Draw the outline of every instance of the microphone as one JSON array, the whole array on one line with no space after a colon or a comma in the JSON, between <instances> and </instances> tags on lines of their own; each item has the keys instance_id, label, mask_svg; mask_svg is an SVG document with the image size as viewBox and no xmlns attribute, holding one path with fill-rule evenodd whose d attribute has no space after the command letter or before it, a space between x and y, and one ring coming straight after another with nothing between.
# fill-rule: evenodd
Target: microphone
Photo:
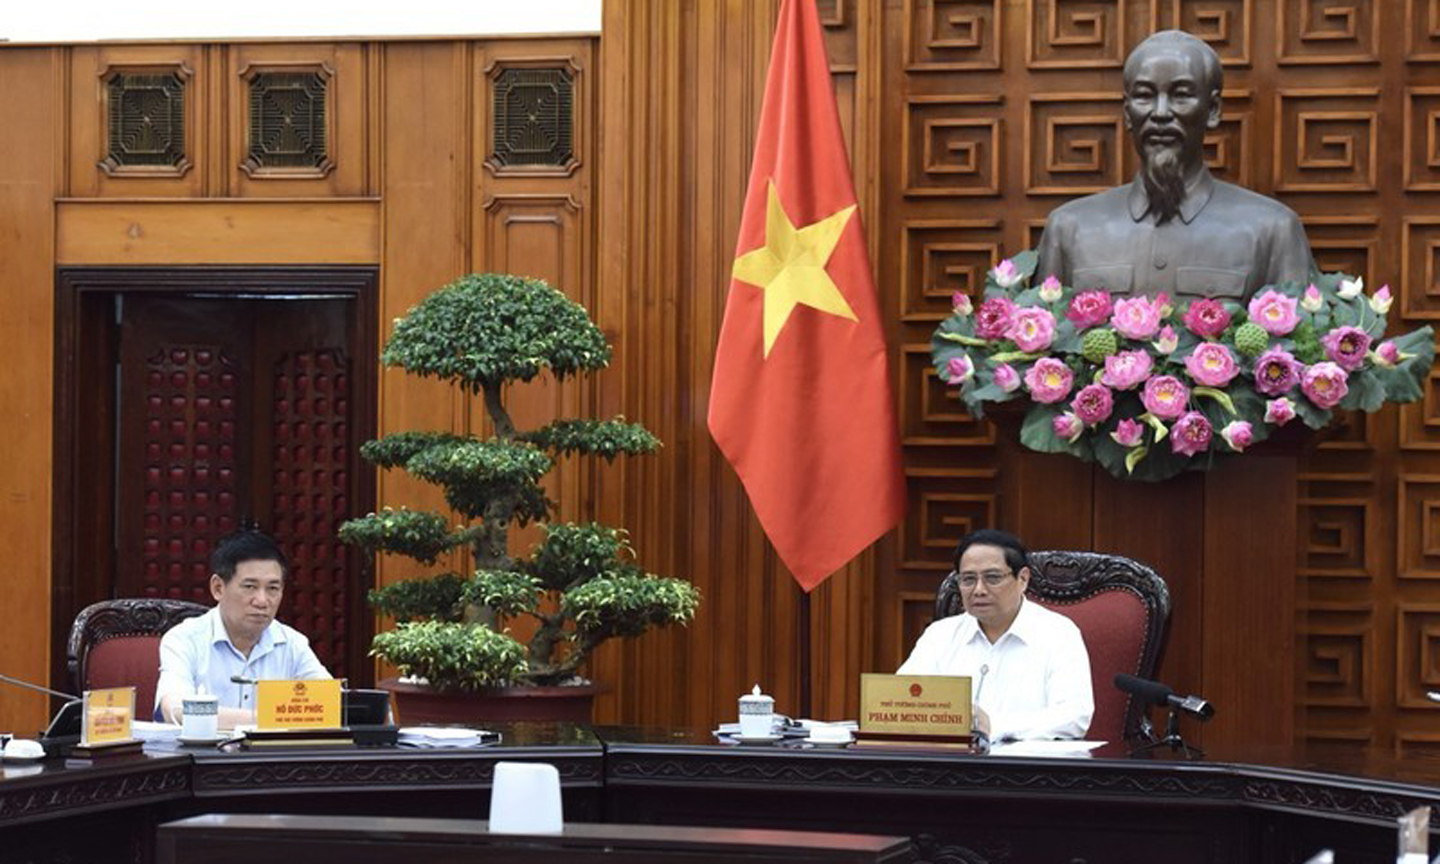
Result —
<instances>
[{"instance_id":1,"label":"microphone","mask_svg":"<svg viewBox=\"0 0 1440 864\"><path fill-rule=\"evenodd\" d=\"M6 683L72 701L80 699L79 697L59 691L54 690L2 674L0 674L0 682Z\"/></svg>"},{"instance_id":2,"label":"microphone","mask_svg":"<svg viewBox=\"0 0 1440 864\"><path fill-rule=\"evenodd\" d=\"M989 671L988 664L982 664L980 668L980 674L979 681L976 686L976 690L972 696L972 702L977 701L980 692L983 688L985 678Z\"/></svg>"},{"instance_id":3,"label":"microphone","mask_svg":"<svg viewBox=\"0 0 1440 864\"><path fill-rule=\"evenodd\" d=\"M1177 696L1172 689L1163 684L1123 673L1115 675L1114 683L1117 688L1139 698L1148 704L1163 705L1190 715L1202 721L1207 721L1212 718L1215 712L1214 706L1202 698L1194 695L1184 696Z\"/></svg>"}]
</instances>

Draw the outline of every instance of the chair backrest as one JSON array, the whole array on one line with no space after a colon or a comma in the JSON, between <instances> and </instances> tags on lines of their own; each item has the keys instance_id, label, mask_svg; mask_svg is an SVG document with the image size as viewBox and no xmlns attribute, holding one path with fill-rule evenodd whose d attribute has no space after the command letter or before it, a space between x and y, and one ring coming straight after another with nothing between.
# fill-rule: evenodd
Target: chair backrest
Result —
<instances>
[{"instance_id":1,"label":"chair backrest","mask_svg":"<svg viewBox=\"0 0 1440 864\"><path fill-rule=\"evenodd\" d=\"M1032 575L1026 597L1071 618L1081 630L1090 658L1095 711L1087 738L1116 741L1138 736L1145 707L1113 685L1114 676L1121 672L1152 679L1161 657L1170 608L1169 587L1151 568L1123 556L1088 552L1044 551L1030 553ZM936 619L963 612L956 572L951 572L942 583L936 599Z\"/></svg>"},{"instance_id":2,"label":"chair backrest","mask_svg":"<svg viewBox=\"0 0 1440 864\"><path fill-rule=\"evenodd\" d=\"M158 598L136 598L104 601L85 607L74 620L68 642L68 667L76 693L89 689L135 685L137 715L147 720L154 701L159 669L159 642L164 633L182 620L204 614L208 607L190 601Z\"/></svg>"}]
</instances>

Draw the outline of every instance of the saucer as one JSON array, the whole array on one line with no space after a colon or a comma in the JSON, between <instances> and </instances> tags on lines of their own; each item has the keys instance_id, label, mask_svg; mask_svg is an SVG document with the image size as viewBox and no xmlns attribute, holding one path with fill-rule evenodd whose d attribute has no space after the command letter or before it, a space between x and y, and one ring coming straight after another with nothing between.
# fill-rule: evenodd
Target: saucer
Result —
<instances>
[{"instance_id":1,"label":"saucer","mask_svg":"<svg viewBox=\"0 0 1440 864\"><path fill-rule=\"evenodd\" d=\"M182 736L177 736L176 741L183 746L199 747L214 746L226 741L230 740L233 736L227 734L210 737L193 738Z\"/></svg>"},{"instance_id":2,"label":"saucer","mask_svg":"<svg viewBox=\"0 0 1440 864\"><path fill-rule=\"evenodd\" d=\"M734 741L741 745L752 746L756 746L773 744L781 740L784 736L776 734L749 737L737 735L732 736Z\"/></svg>"},{"instance_id":3,"label":"saucer","mask_svg":"<svg viewBox=\"0 0 1440 864\"><path fill-rule=\"evenodd\" d=\"M45 753L35 756L27 756L5 755L1 758L3 762L18 765L39 763L45 759Z\"/></svg>"},{"instance_id":4,"label":"saucer","mask_svg":"<svg viewBox=\"0 0 1440 864\"><path fill-rule=\"evenodd\" d=\"M838 749L848 747L854 740L850 738L843 740L826 740L816 739L812 737L807 737L801 740L811 746L817 748L821 748Z\"/></svg>"}]
</instances>

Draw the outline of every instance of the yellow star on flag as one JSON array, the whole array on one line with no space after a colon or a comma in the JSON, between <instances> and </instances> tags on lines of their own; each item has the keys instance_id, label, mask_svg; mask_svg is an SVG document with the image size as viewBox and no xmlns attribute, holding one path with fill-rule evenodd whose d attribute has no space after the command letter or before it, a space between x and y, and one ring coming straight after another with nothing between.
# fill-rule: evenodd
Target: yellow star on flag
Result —
<instances>
[{"instance_id":1,"label":"yellow star on flag","mask_svg":"<svg viewBox=\"0 0 1440 864\"><path fill-rule=\"evenodd\" d=\"M778 335L796 306L802 304L829 314L855 321L857 317L825 268L830 257L856 207L852 204L821 220L797 230L784 209L772 180L768 187L765 244L737 258L733 268L733 277L764 290L763 321L764 356L768 356Z\"/></svg>"}]
</instances>

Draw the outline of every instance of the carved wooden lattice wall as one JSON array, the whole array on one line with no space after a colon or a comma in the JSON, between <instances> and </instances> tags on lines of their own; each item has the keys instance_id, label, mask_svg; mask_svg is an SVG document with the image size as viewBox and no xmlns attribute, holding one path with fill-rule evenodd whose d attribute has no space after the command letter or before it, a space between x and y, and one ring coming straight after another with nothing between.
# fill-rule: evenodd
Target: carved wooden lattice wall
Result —
<instances>
[{"instance_id":1,"label":"carved wooden lattice wall","mask_svg":"<svg viewBox=\"0 0 1440 864\"><path fill-rule=\"evenodd\" d=\"M928 618L930 586L945 570L953 537L995 519L991 430L967 418L926 365L929 332L948 311L952 291L977 292L991 261L1034 245L1047 212L1070 197L1116 185L1132 176L1135 161L1119 118L1120 67L1129 49L1153 30L1181 26L1212 43L1225 66L1223 123L1208 138L1208 157L1216 175L1276 196L1302 214L1322 269L1363 274L1373 289L1387 282L1398 289L1395 329L1419 326L1437 317L1440 222L1434 216L1440 165L1440 97L1432 83L1440 76L1440 11L1433 3L1366 0L1255 2L1248 0L1030 0L1026 3L911 1L885 4L882 126L900 134L881 137L881 284L891 286L899 336L900 402L912 491L911 514L900 536L898 574L880 574L881 597L899 597L879 626L893 637L878 653L888 663ZM1300 737L1380 742L1404 751L1440 743L1424 691L1440 684L1440 604L1439 481L1440 395L1432 385L1424 405L1357 419L1303 462L1298 519L1297 699ZM1275 627L1289 627L1290 610L1276 609Z\"/></svg>"}]
</instances>

